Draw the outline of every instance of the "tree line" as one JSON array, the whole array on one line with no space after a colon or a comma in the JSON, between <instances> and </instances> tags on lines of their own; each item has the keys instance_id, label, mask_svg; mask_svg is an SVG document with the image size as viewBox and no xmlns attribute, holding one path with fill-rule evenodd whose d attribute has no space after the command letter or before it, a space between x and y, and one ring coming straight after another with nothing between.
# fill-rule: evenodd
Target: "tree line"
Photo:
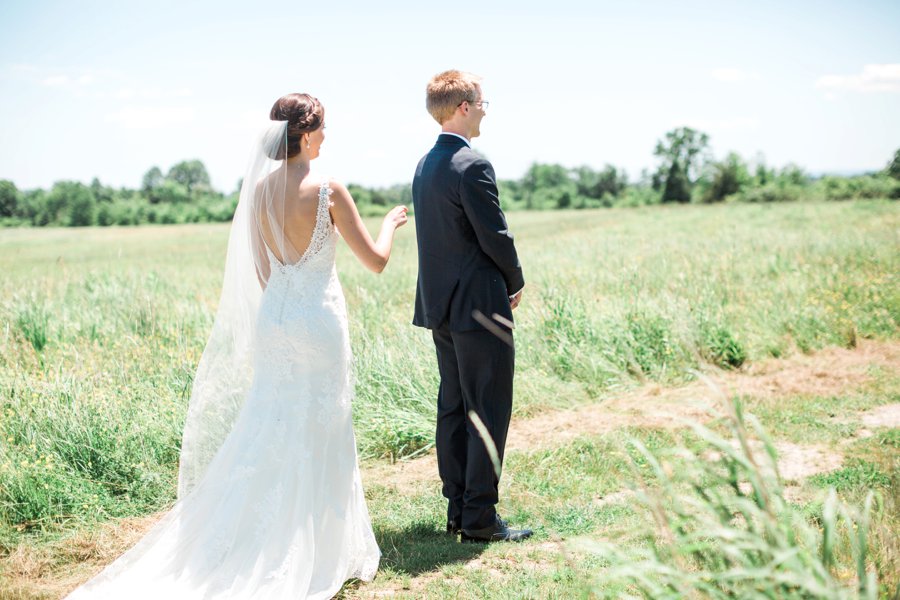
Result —
<instances>
[{"instance_id":1,"label":"tree line","mask_svg":"<svg viewBox=\"0 0 900 600\"><path fill-rule=\"evenodd\" d=\"M654 171L644 170L637 180L630 181L625 171L609 164L598 170L585 166L570 168L556 164L532 164L521 178L499 180L501 202L505 210L577 209L669 203L772 202L811 200L845 200L865 198L900 198L900 148L882 171L850 177L835 176L813 177L793 163L779 168L768 166L760 156L749 161L733 151L719 161L711 157L708 135L686 126L666 133L657 143L654 153L658 163ZM11 180L0 180L0 224L7 226L100 226L230 221L238 201L240 182L230 194L213 190L206 168L200 160L187 160L174 165L165 173L156 165L146 172L139 189L117 188L103 185L96 177L89 185L72 181L58 181L50 189L19 190ZM386 208L398 204L411 205L411 191L409 183L375 189L351 183L348 188L364 216L382 214Z\"/></svg>"},{"instance_id":2,"label":"tree line","mask_svg":"<svg viewBox=\"0 0 900 600\"><path fill-rule=\"evenodd\" d=\"M708 135L685 126L668 132L657 144L654 153L659 163L654 171L644 170L636 181L629 181L626 172L608 164L598 171L586 166L571 168L550 164L533 164L521 179L500 181L501 199L507 209L555 209L633 206L668 203L773 202L808 200L846 200L868 198L900 198L900 148L882 171L850 177L833 176L813 177L797 165L789 164L779 168L768 166L760 156L749 161L733 151L720 160L711 158Z\"/></svg>"},{"instance_id":3,"label":"tree line","mask_svg":"<svg viewBox=\"0 0 900 600\"><path fill-rule=\"evenodd\" d=\"M166 174L154 166L144 175L140 189L116 188L104 185L96 178L88 185L73 181L58 181L48 190L39 189L19 191L12 181L0 180L0 223L7 225L53 226L134 225L153 223L167 224L176 223L230 221L237 205L238 193L223 194L212 188L207 170L200 160L181 161L170 168Z\"/></svg>"}]
</instances>

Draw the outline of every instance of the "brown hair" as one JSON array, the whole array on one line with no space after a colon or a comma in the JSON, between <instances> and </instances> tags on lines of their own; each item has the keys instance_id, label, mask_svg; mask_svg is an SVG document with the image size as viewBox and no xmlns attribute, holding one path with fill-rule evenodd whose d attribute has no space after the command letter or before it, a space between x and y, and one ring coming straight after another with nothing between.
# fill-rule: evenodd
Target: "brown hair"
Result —
<instances>
[{"instance_id":1,"label":"brown hair","mask_svg":"<svg viewBox=\"0 0 900 600\"><path fill-rule=\"evenodd\" d=\"M457 107L464 101L474 102L478 99L476 86L482 79L476 75L456 70L448 70L432 77L426 88L426 108L433 118L441 125L452 117Z\"/></svg>"},{"instance_id":2,"label":"brown hair","mask_svg":"<svg viewBox=\"0 0 900 600\"><path fill-rule=\"evenodd\" d=\"M274 121L288 121L286 147L287 158L292 158L301 152L302 135L319 129L324 122L324 107L317 98L305 93L293 93L280 97L271 108L270 119ZM282 161L285 157L285 145L280 145L274 159Z\"/></svg>"}]
</instances>

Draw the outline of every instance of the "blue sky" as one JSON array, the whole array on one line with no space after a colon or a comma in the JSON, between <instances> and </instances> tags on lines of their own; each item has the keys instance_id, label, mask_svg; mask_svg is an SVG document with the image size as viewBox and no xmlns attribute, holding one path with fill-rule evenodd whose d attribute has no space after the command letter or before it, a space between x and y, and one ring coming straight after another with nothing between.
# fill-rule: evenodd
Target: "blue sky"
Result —
<instances>
[{"instance_id":1,"label":"blue sky","mask_svg":"<svg viewBox=\"0 0 900 600\"><path fill-rule=\"evenodd\" d=\"M249 2L207 1L61 2L6 0L0 7L0 176L26 189L68 179L137 187L151 165L165 170L180 160L198 158L206 164L216 188L231 192L244 169L250 143L277 96L302 90L318 96L326 106L327 137L317 169L342 181L381 186L410 181L417 159L430 147L438 128L424 110L424 86L430 75L450 67L483 75L484 97L492 102L475 146L492 160L500 178L519 178L532 161L600 167L609 162L635 176L654 165L655 142L675 126L690 125L709 133L714 157L733 151L779 167L791 161L814 173L881 169L900 143L900 1L629 2L468 2L424 9L421 2L286 2L251 7Z\"/></svg>"}]
</instances>

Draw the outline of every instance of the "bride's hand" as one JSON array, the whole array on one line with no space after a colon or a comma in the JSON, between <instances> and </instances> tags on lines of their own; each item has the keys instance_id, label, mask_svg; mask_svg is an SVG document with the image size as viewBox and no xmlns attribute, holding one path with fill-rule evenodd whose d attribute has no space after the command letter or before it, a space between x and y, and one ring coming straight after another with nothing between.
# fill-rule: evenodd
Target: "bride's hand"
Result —
<instances>
[{"instance_id":1,"label":"bride's hand","mask_svg":"<svg viewBox=\"0 0 900 600\"><path fill-rule=\"evenodd\" d=\"M404 225L408 222L407 211L407 207L402 205L392 208L386 215L383 222L383 226L389 226L395 229Z\"/></svg>"}]
</instances>

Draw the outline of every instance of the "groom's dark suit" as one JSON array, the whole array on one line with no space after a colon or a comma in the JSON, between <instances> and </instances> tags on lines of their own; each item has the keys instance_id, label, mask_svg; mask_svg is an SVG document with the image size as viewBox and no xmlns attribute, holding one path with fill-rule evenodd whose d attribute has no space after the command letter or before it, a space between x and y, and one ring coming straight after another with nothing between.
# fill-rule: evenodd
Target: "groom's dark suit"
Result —
<instances>
[{"instance_id":1,"label":"groom's dark suit","mask_svg":"<svg viewBox=\"0 0 900 600\"><path fill-rule=\"evenodd\" d=\"M511 411L515 348L488 331L472 316L476 310L489 318L496 314L512 322L510 296L524 288L523 274L506 220L500 207L494 171L490 163L476 154L461 137L442 133L431 151L419 162L412 187L419 258L418 280L413 324L433 330L441 380L438 401L436 438L439 473L448 502L448 521L464 529L480 529L495 524L498 479L486 448L466 413L474 410L488 429L502 459Z\"/></svg>"}]
</instances>

